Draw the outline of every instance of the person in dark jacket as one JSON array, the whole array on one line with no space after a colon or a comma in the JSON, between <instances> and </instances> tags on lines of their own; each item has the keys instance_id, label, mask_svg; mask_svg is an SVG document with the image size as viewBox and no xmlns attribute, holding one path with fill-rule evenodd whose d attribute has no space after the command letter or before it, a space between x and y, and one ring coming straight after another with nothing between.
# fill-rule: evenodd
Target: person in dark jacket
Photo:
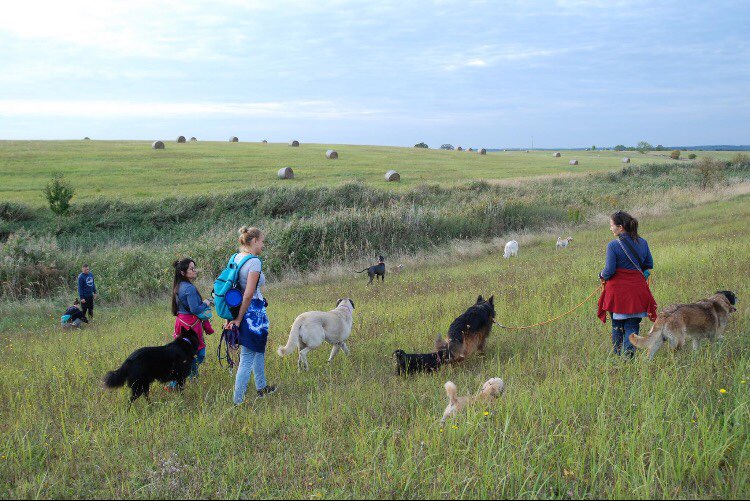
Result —
<instances>
[{"instance_id":1,"label":"person in dark jacket","mask_svg":"<svg viewBox=\"0 0 750 501\"><path fill-rule=\"evenodd\" d=\"M638 221L627 212L619 211L610 217L610 229L617 238L609 243L606 250L606 264L599 277L605 286L598 303L598 316L602 322L606 322L606 315L609 311L612 321L612 334L613 350L616 355L623 354L631 358L634 354L636 349L629 341L629 334L638 334L641 319L647 317L655 321L657 306L649 287L647 279L654 264L650 249L646 240L638 235Z\"/></svg>"},{"instance_id":2,"label":"person in dark jacket","mask_svg":"<svg viewBox=\"0 0 750 501\"><path fill-rule=\"evenodd\" d=\"M75 299L72 305L66 309L65 313L62 318L62 323L63 327L71 327L69 326L80 328L82 322L89 323L85 316L83 312L80 308L80 303L79 299Z\"/></svg>"},{"instance_id":3,"label":"person in dark jacket","mask_svg":"<svg viewBox=\"0 0 750 501\"><path fill-rule=\"evenodd\" d=\"M82 273L80 273L77 280L78 288L78 294L81 304L83 313L85 318L87 313L92 320L93 318L94 304L94 300L98 295L93 275L90 271L89 264L83 264L82 269Z\"/></svg>"}]
</instances>

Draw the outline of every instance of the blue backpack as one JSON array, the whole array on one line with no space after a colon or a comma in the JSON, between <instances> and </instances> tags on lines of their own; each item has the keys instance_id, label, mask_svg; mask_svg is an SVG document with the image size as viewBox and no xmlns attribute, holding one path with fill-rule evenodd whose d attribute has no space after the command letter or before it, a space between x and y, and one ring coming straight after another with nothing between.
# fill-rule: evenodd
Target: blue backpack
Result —
<instances>
[{"instance_id":1,"label":"blue backpack","mask_svg":"<svg viewBox=\"0 0 750 501\"><path fill-rule=\"evenodd\" d=\"M216 313L222 318L229 320L233 320L237 314L243 298L243 292L239 287L238 283L239 279L239 271L246 262L250 259L259 257L250 254L242 259L239 263L235 263L235 258L238 254L236 253L230 257L226 267L215 281L213 291Z\"/></svg>"}]
</instances>

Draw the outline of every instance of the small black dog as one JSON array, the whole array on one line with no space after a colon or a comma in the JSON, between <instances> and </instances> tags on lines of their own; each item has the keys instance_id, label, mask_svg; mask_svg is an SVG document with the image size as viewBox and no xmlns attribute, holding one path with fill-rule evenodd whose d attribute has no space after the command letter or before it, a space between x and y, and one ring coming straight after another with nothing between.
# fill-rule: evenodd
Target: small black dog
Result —
<instances>
[{"instance_id":1,"label":"small black dog","mask_svg":"<svg viewBox=\"0 0 750 501\"><path fill-rule=\"evenodd\" d=\"M366 271L369 277L369 284L372 284L373 280L376 276L380 277L382 282L384 282L385 270L385 265L383 256L379 256L379 261L377 265L374 265L357 272L355 273L362 273Z\"/></svg>"},{"instance_id":2,"label":"small black dog","mask_svg":"<svg viewBox=\"0 0 750 501\"><path fill-rule=\"evenodd\" d=\"M150 384L156 379L164 383L175 380L179 389L183 388L186 379L190 371L193 359L197 354L199 342L197 334L192 330L183 327L180 336L172 342L163 346L141 348L132 353L118 370L108 372L104 378L104 387L109 388L122 387L127 381L132 393L130 399L130 404L143 394L148 401Z\"/></svg>"},{"instance_id":3,"label":"small black dog","mask_svg":"<svg viewBox=\"0 0 750 501\"><path fill-rule=\"evenodd\" d=\"M438 370L440 366L449 361L450 357L450 353L448 349L444 349L433 353L425 354L408 354L401 350L397 350L392 354L396 357L397 367L396 375L399 375L420 372L429 372Z\"/></svg>"}]
</instances>

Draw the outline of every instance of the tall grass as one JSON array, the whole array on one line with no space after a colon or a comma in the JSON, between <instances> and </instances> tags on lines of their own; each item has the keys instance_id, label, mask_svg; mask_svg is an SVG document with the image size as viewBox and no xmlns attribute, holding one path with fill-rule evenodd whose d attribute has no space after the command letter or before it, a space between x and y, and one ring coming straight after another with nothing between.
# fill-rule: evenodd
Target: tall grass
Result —
<instances>
[{"instance_id":1,"label":"tall grass","mask_svg":"<svg viewBox=\"0 0 750 501\"><path fill-rule=\"evenodd\" d=\"M119 365L136 347L166 343L172 322L166 303L100 310L95 324L78 333L56 329L56 315L31 305L3 312L4 321L13 313L16 322L0 324L0 341L3 345L0 387L0 492L3 497L104 497L155 498L200 497L335 498L746 498L750 493L750 357L750 310L747 306L750 245L743 228L750 215L750 196L641 219L641 233L647 238L655 257L654 293L660 305L693 301L723 288L736 291L740 301L723 343L703 345L698 352L659 353L652 363L640 357L631 363L609 356L609 328L595 319L593 302L555 323L524 331L492 330L487 355L431 375L396 378L390 354L396 349L430 351L434 337L481 294L494 294L500 323L526 326L572 308L598 284L596 274L603 265L603 249L612 236L606 226L576 233L571 249L555 252L553 238L525 244L517 259L504 260L497 254L452 263L430 262L387 277L385 284L369 287L361 277L271 287L267 292L271 325L266 375L281 388L274 396L233 409L231 402L233 378L215 362L216 336L207 338L209 355L198 379L181 394L164 393L155 385L152 405L140 401L129 411L125 390L106 392L99 387L101 375ZM303 311L332 308L337 297L352 296L356 303L351 359L341 356L327 365L325 347L310 354L311 372L299 373L293 356L280 360L272 349L285 341L294 318ZM437 422L446 403L443 385L450 378L462 393L475 392L487 378L503 377L507 392L497 403L475 406L441 429Z\"/></svg>"},{"instance_id":2,"label":"tall grass","mask_svg":"<svg viewBox=\"0 0 750 501\"><path fill-rule=\"evenodd\" d=\"M487 239L522 230L530 231L585 222L597 214L624 208L670 203L681 192L688 199L702 179L694 166L667 164L628 167L614 172L567 179L540 180L508 185L477 181L450 188L427 184L405 192L390 192L355 183L331 188L276 188L244 190L235 193L127 203L115 200L96 200L76 206L66 222L44 216L45 212L12 203L6 213L25 215L6 219L10 234L24 228L25 232L0 248L0 289L3 299L66 293L84 261L89 262L99 277L103 301L121 301L128 296L151 297L163 293L170 282L169 263L181 256L192 256L208 275L217 275L236 245L236 229L241 223L260 226L270 238L264 268L273 279L376 256L412 253L441 246L455 239ZM750 164L726 166L725 182L716 188L722 192L728 185L750 181ZM38 251L39 243L54 245L54 257Z\"/></svg>"}]
</instances>

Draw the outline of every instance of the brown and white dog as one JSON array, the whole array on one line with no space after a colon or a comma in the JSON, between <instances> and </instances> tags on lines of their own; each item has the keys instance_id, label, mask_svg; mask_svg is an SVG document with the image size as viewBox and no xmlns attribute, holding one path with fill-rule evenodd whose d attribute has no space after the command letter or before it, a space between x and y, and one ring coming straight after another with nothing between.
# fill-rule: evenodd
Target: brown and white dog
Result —
<instances>
[{"instance_id":1,"label":"brown and white dog","mask_svg":"<svg viewBox=\"0 0 750 501\"><path fill-rule=\"evenodd\" d=\"M504 389L504 383L502 379L498 378L492 378L486 381L478 393L473 396L458 397L457 387L453 382L449 381L445 383L445 388L449 401L440 421L442 425L447 419L455 416L462 411L464 407L478 401L489 401L495 399L503 393Z\"/></svg>"},{"instance_id":2,"label":"brown and white dog","mask_svg":"<svg viewBox=\"0 0 750 501\"><path fill-rule=\"evenodd\" d=\"M671 305L659 313L657 319L647 336L643 337L632 334L628 338L635 347L649 350L649 359L652 359L664 342L668 341L670 347L674 350L681 348L690 338L693 350L697 349L702 339L721 340L729 320L729 315L736 311L735 305L737 300L736 295L730 291L719 291L715 295L695 303Z\"/></svg>"}]
</instances>

